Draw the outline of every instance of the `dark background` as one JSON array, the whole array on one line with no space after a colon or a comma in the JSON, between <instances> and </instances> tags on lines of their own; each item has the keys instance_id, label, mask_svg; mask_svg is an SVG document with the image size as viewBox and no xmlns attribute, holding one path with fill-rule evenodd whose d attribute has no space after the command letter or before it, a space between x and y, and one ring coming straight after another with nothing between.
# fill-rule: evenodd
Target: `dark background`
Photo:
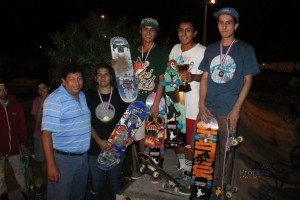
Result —
<instances>
[{"instance_id":1,"label":"dark background","mask_svg":"<svg viewBox=\"0 0 300 200\"><path fill-rule=\"evenodd\" d=\"M167 1L136 1L126 0L121 1L113 0L1 0L0 7L0 54L3 56L19 55L25 57L34 57L35 54L40 51L39 46L42 45L44 49L52 43L49 39L49 34L58 31L62 31L72 23L88 17L90 12L96 12L100 14L104 14L111 18L116 19L123 16L127 17L130 23L135 23L139 24L142 18L147 17L151 17L156 18L159 22L160 32L159 37L170 36L174 45L177 41L177 27L176 23L180 16L189 13L196 15L199 20L199 25L200 29L199 40L202 44L202 32L204 7L203 0ZM207 39L207 44L217 41L219 37L216 20L213 16L213 12L218 11L221 7L230 6L236 8L240 15L240 26L236 33L237 38L251 43L254 46L259 62L278 62L287 61L292 62L300 60L300 41L298 32L300 19L299 15L300 5L300 1L294 0L281 1L273 0L216 0L216 4L212 5L208 4Z\"/></svg>"}]
</instances>

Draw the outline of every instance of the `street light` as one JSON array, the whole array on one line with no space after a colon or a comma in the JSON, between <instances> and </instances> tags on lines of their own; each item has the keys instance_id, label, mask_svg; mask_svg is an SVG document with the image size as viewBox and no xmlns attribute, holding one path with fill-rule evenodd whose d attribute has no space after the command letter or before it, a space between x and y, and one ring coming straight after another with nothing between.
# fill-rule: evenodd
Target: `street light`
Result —
<instances>
[{"instance_id":1,"label":"street light","mask_svg":"<svg viewBox=\"0 0 300 200\"><path fill-rule=\"evenodd\" d=\"M214 4L215 4L215 0L211 0L208 2L208 0L204 0L204 16L203 31L203 40L202 42L205 47L206 43L206 35L207 29L206 31L207 27L207 7L208 3Z\"/></svg>"}]
</instances>

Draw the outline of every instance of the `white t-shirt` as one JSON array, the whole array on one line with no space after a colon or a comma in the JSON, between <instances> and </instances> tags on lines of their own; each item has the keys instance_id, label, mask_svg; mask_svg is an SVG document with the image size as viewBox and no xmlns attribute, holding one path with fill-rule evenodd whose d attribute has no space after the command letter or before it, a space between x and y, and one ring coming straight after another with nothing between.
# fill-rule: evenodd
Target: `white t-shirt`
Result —
<instances>
[{"instance_id":1,"label":"white t-shirt","mask_svg":"<svg viewBox=\"0 0 300 200\"><path fill-rule=\"evenodd\" d=\"M178 63L190 64L190 72L193 74L200 74L204 73L200 70L198 68L203 58L205 50L204 46L198 43L198 44L191 49L187 50L189 51L182 52L181 48L181 44L176 44L172 49L170 54L169 55L169 60L174 60ZM193 81L189 83L191 86L191 91L185 93L185 102L186 118L192 119L195 120L199 111L199 101L200 83L195 81Z\"/></svg>"}]
</instances>

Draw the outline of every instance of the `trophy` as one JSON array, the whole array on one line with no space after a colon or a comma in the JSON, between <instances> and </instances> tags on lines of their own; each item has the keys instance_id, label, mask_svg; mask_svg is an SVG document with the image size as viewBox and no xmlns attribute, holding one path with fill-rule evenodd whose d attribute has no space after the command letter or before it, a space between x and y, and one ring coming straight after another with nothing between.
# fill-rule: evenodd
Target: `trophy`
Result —
<instances>
[{"instance_id":1,"label":"trophy","mask_svg":"<svg viewBox=\"0 0 300 200\"><path fill-rule=\"evenodd\" d=\"M189 68L189 64L177 64L177 68L180 75L184 75L188 72ZM191 91L191 89L190 84L187 83L182 80L183 82L183 84L179 86L179 91L187 92Z\"/></svg>"}]
</instances>

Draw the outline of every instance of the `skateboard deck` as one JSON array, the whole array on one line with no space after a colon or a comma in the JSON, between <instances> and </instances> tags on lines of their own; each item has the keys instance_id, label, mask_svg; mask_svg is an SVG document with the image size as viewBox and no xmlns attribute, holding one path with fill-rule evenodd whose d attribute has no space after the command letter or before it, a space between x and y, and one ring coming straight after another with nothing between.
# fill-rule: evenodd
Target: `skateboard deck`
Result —
<instances>
[{"instance_id":1,"label":"skateboard deck","mask_svg":"<svg viewBox=\"0 0 300 200\"><path fill-rule=\"evenodd\" d=\"M167 113L167 139L166 146L180 146L183 141L182 134L180 133L186 133L186 124L185 113L184 98L184 94L183 92L179 92L179 87L181 80L180 82L179 74L175 69L169 67L168 66L164 75L164 79L163 83L162 83L165 88L166 97Z\"/></svg>"},{"instance_id":2,"label":"skateboard deck","mask_svg":"<svg viewBox=\"0 0 300 200\"><path fill-rule=\"evenodd\" d=\"M238 192L238 188L235 184L234 180L234 176L236 157L239 143L243 142L243 140L244 140L242 136L238 136L237 137L236 132L229 132L229 138L227 138L226 148L226 152L223 165L222 178L221 180L222 182L219 186L218 191L213 195L215 195L215 199L223 199L231 199L234 193Z\"/></svg>"},{"instance_id":3,"label":"skateboard deck","mask_svg":"<svg viewBox=\"0 0 300 200\"><path fill-rule=\"evenodd\" d=\"M35 157L35 155L28 152L20 152L20 159L24 168L24 174L27 191L27 196L28 200L35 200L37 196L37 193L38 187L35 183L35 181L30 163Z\"/></svg>"},{"instance_id":4,"label":"skateboard deck","mask_svg":"<svg viewBox=\"0 0 300 200\"><path fill-rule=\"evenodd\" d=\"M113 37L110 41L112 59L116 62L115 63L113 67L115 72L117 87L120 94L121 99L125 102L129 103L135 101L138 95L138 86L135 80L134 70L133 67L129 45L128 41L125 38L121 37Z\"/></svg>"},{"instance_id":5,"label":"skateboard deck","mask_svg":"<svg viewBox=\"0 0 300 200\"><path fill-rule=\"evenodd\" d=\"M133 138L138 129L142 125L146 115L145 111L146 107L144 103L140 101L135 101L130 104L113 131L108 139L109 144L112 146L115 151L111 152L106 151L102 150L101 151L97 159L97 166L101 169L105 170L109 170L113 168L120 162L120 158L124 153L128 145L128 140Z\"/></svg>"},{"instance_id":6,"label":"skateboard deck","mask_svg":"<svg viewBox=\"0 0 300 200\"><path fill-rule=\"evenodd\" d=\"M139 151L138 156L140 163L140 172L143 173L147 173L151 175L152 177L156 178L161 177L164 181L165 179L165 183L162 184L162 189L163 189L170 192L171 193L173 193L181 195L185 195L186 194L181 192L181 191L183 187L180 183L156 164L150 156L144 153L140 152Z\"/></svg>"},{"instance_id":7,"label":"skateboard deck","mask_svg":"<svg viewBox=\"0 0 300 200\"><path fill-rule=\"evenodd\" d=\"M191 183L192 187L191 196L193 200L209 199L212 193L212 189L214 174L215 161L216 155L217 141L218 129L219 129L217 120L211 116L208 121L198 120L196 123L195 134L193 144L193 155L192 172Z\"/></svg>"},{"instance_id":8,"label":"skateboard deck","mask_svg":"<svg viewBox=\"0 0 300 200\"><path fill-rule=\"evenodd\" d=\"M159 167L162 167L164 155L165 123L165 116L166 112L165 103L165 99L162 97L159 104L159 115L158 117L154 117L149 115L146 117L145 124L145 150L146 154L150 156L156 163ZM146 113L148 114L150 113L150 109L154 101L156 94L157 93L153 93L149 94L146 100L146 105L147 109Z\"/></svg>"}]
</instances>

